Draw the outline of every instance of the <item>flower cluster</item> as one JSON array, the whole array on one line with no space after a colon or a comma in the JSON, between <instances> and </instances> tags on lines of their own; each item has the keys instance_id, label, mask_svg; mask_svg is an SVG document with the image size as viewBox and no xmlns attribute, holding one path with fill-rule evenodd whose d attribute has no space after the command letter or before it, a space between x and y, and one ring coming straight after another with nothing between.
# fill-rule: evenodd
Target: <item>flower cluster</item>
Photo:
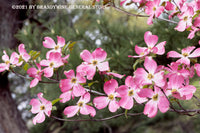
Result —
<instances>
[{"instance_id":1,"label":"flower cluster","mask_svg":"<svg viewBox=\"0 0 200 133\"><path fill-rule=\"evenodd\" d=\"M166 41L158 43L158 36L152 34L149 30L144 34L144 39L147 47L141 47L137 45L135 46L135 50L138 55L128 56L144 61L143 66L145 67L137 68L132 75L128 75L125 80L124 84L120 85L115 78L122 78L126 75L110 72L109 62L107 60L107 53L101 48L95 49L92 53L88 50L84 50L79 54L83 61L75 70L70 69L63 72L66 78L58 80L60 90L62 92L58 101L65 103L78 97L79 99L76 103L76 105L68 106L64 109L63 113L69 118L74 116L79 113L83 115L89 115L93 117L96 115L96 109L102 109L108 106L109 112L116 112L118 109L123 108L130 111L136 103L139 104L144 105L144 109L143 113L149 117L155 117L159 109L163 113L167 112L170 108L170 103L169 99L172 98L183 100L190 100L193 96L196 90L195 86L190 85L190 78L194 77L195 72L200 77L200 64L191 62L191 60L197 57L200 57L200 48L196 48L193 46L189 46L181 50L181 54L175 51L171 51L167 53L167 58L179 58L176 62L172 62L166 66L158 65L154 59L155 55L163 55L165 52ZM1 59L5 62L0 64L0 72L14 68L12 67L20 66L24 63L30 63L31 58L35 65L31 63L31 67L27 71L28 76L33 78L30 84L30 88L34 87L45 78L50 79L54 74L55 69L57 69L67 64L68 54L67 56L62 53L62 48L66 46L64 38L57 36L57 45L51 37L44 37L43 47L51 49L46 53L46 58L38 62L31 57L26 51L23 44L19 44L19 53L13 52L10 57L5 52ZM38 93L38 99L33 99L29 102L32 107L31 112L35 114L37 113L33 120L33 124L42 123L45 119L45 113L49 118L54 103L43 98L43 93ZM95 93L99 96L91 96L92 91L88 84L92 80L94 79L95 74L97 74L109 76L109 80L105 81L101 92ZM94 89L93 92L97 92Z\"/></svg>"},{"instance_id":2,"label":"flower cluster","mask_svg":"<svg viewBox=\"0 0 200 133\"><path fill-rule=\"evenodd\" d=\"M126 5L128 3L127 5L133 4L135 4L135 7L138 7L138 9L143 10L149 17L146 23L150 25L154 23L153 22L152 20L155 18L159 18L161 15L162 14L168 15L168 21L170 21L173 17L177 16L179 19L177 26L174 28L178 31L182 32L186 30L190 30L190 34L188 36L189 39L192 39L197 31L200 31L200 17L199 13L200 9L200 2L199 0L195 0L189 1L183 0L169 1L163 0L165 1L157 0L121 0L120 6Z\"/></svg>"}]
</instances>

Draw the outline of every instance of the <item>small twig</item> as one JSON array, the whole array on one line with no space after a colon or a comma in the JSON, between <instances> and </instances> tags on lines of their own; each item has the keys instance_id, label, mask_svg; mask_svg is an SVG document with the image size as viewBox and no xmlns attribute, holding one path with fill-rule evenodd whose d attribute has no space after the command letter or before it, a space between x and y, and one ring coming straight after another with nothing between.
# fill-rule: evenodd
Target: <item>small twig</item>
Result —
<instances>
[{"instance_id":1,"label":"small twig","mask_svg":"<svg viewBox=\"0 0 200 133\"><path fill-rule=\"evenodd\" d=\"M104 121L116 118L124 115L124 113L120 113L122 114L118 114L110 117L99 119L76 119L76 120L71 119L67 119L59 118L55 116L51 116L52 118L62 121L74 122L75 121L75 122L88 121ZM127 113L128 116L136 116L141 115L144 113Z\"/></svg>"},{"instance_id":2,"label":"small twig","mask_svg":"<svg viewBox=\"0 0 200 133\"><path fill-rule=\"evenodd\" d=\"M126 14L130 16L139 17L150 17L147 15L141 15L128 12L117 7L113 5L108 5L110 6L117 10L118 11ZM169 22L176 24L178 23L178 22L166 19L164 18L159 18L161 17L157 18L157 19Z\"/></svg>"},{"instance_id":3,"label":"small twig","mask_svg":"<svg viewBox=\"0 0 200 133\"><path fill-rule=\"evenodd\" d=\"M30 78L28 78L23 75L16 72L12 69L10 69L13 73L19 77L30 80Z\"/></svg>"},{"instance_id":4,"label":"small twig","mask_svg":"<svg viewBox=\"0 0 200 133\"><path fill-rule=\"evenodd\" d=\"M89 92L103 96L105 96L105 94L94 90L84 88Z\"/></svg>"},{"instance_id":5,"label":"small twig","mask_svg":"<svg viewBox=\"0 0 200 133\"><path fill-rule=\"evenodd\" d=\"M173 2L176 6L181 13L181 11L179 7L174 0L172 0Z\"/></svg>"},{"instance_id":6,"label":"small twig","mask_svg":"<svg viewBox=\"0 0 200 133\"><path fill-rule=\"evenodd\" d=\"M188 111L181 105L179 101L177 101L177 103L181 109L185 111L186 115L190 116L194 116L188 113L190 112L186 112Z\"/></svg>"},{"instance_id":7,"label":"small twig","mask_svg":"<svg viewBox=\"0 0 200 133\"><path fill-rule=\"evenodd\" d=\"M170 105L170 106L174 111L175 112L179 113L173 106L173 104L172 104L167 96L163 90L161 88L161 90L167 99Z\"/></svg>"},{"instance_id":8,"label":"small twig","mask_svg":"<svg viewBox=\"0 0 200 133\"><path fill-rule=\"evenodd\" d=\"M54 84L58 84L60 82L55 82L51 81L53 82L47 81L38 81L41 83L47 83Z\"/></svg>"},{"instance_id":9,"label":"small twig","mask_svg":"<svg viewBox=\"0 0 200 133\"><path fill-rule=\"evenodd\" d=\"M126 14L130 16L139 17L150 17L148 15L144 15L134 14L121 9L115 6L111 5L108 6L110 6L117 10L118 11Z\"/></svg>"},{"instance_id":10,"label":"small twig","mask_svg":"<svg viewBox=\"0 0 200 133\"><path fill-rule=\"evenodd\" d=\"M200 102L200 99L196 96L194 95L192 96Z\"/></svg>"}]
</instances>

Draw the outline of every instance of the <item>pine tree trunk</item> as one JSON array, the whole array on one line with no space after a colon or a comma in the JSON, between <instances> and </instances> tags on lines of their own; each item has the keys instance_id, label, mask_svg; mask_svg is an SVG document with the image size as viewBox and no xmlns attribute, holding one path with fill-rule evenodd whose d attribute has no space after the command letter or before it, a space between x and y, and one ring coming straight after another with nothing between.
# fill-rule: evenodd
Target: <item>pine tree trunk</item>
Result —
<instances>
[{"instance_id":1,"label":"pine tree trunk","mask_svg":"<svg viewBox=\"0 0 200 133\"><path fill-rule=\"evenodd\" d=\"M28 133L28 130L25 123L21 117L21 115L17 109L16 102L12 99L10 90L9 85L8 76L7 78L8 74L7 72L3 74L1 72L0 75L0 133ZM17 46L18 42L14 37L14 34L16 34L17 30L21 28L23 23L22 23L26 16L25 12L27 11L25 10L14 10L12 9L12 5L22 4L26 4L28 3L24 0L0 0L0 47L6 47L13 48Z\"/></svg>"}]
</instances>

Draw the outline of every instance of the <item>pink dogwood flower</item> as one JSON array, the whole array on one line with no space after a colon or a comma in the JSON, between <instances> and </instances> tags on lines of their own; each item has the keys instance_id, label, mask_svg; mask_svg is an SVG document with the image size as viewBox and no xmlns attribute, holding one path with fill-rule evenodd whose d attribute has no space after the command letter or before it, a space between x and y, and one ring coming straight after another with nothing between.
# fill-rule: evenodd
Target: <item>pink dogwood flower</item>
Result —
<instances>
[{"instance_id":1,"label":"pink dogwood flower","mask_svg":"<svg viewBox=\"0 0 200 133\"><path fill-rule=\"evenodd\" d=\"M138 69L134 72L135 76L134 79L135 77L136 82L142 82L144 86L145 85L150 85L154 83L156 83L154 84L160 87L163 87L165 84L164 75L164 71L157 71L157 63L151 58L153 57L146 57L145 60L144 65L145 69L143 68L136 68Z\"/></svg>"},{"instance_id":2,"label":"pink dogwood flower","mask_svg":"<svg viewBox=\"0 0 200 133\"><path fill-rule=\"evenodd\" d=\"M79 84L84 83L86 83L86 79L78 73L77 72L76 77L74 71L75 70L68 70L70 71L65 71L64 74L66 75L67 79L62 79L60 82L59 87L60 87L62 92L66 92L72 90L72 95L76 96L77 97L82 95L85 94L85 89ZM66 93L69 95L70 95L70 93Z\"/></svg>"},{"instance_id":3,"label":"pink dogwood flower","mask_svg":"<svg viewBox=\"0 0 200 133\"><path fill-rule=\"evenodd\" d=\"M33 124L36 125L36 123L40 123L44 122L45 118L45 114L49 117L50 117L52 108L52 104L51 101L49 101L44 98L43 97L43 93L38 93L37 95L39 99L40 100L36 99L32 99L30 102L30 106L31 104L32 106L31 112L35 114L37 113L37 114L33 119Z\"/></svg>"},{"instance_id":4,"label":"pink dogwood flower","mask_svg":"<svg viewBox=\"0 0 200 133\"><path fill-rule=\"evenodd\" d=\"M131 57L135 58L139 57L143 57L151 53L157 54L159 55L163 55L165 53L165 49L164 47L166 43L166 41L164 41L156 45L156 44L158 41L158 36L156 35L151 35L153 34L149 31L147 31L146 33L145 31L144 40L145 42L148 47L141 47L136 45L135 48L136 54L137 52L138 56L130 56L130 55L127 57Z\"/></svg>"},{"instance_id":5,"label":"pink dogwood flower","mask_svg":"<svg viewBox=\"0 0 200 133\"><path fill-rule=\"evenodd\" d=\"M146 7L145 12L146 13L151 16L148 18L147 24L151 25L152 24L154 23L152 21L153 17L159 17L162 12L164 11L164 7L163 6L159 6L160 4L160 0L155 0L153 1L149 1L146 3Z\"/></svg>"},{"instance_id":6,"label":"pink dogwood flower","mask_svg":"<svg viewBox=\"0 0 200 133\"><path fill-rule=\"evenodd\" d=\"M184 78L182 77L179 77L175 78L168 83L168 89L170 89L172 96L178 99L183 100L190 100L193 96L194 92L195 94L196 88L194 86L190 85L182 85L186 82L184 82Z\"/></svg>"},{"instance_id":7,"label":"pink dogwood flower","mask_svg":"<svg viewBox=\"0 0 200 133\"><path fill-rule=\"evenodd\" d=\"M175 62L182 63L188 65L190 64L190 58L192 58L199 57L200 55L200 48L195 49L195 47L193 46L189 46L187 47L183 49L182 48L181 54L180 54L175 51L171 51L167 53L167 57L170 58L168 57L177 58L181 58Z\"/></svg>"},{"instance_id":8,"label":"pink dogwood flower","mask_svg":"<svg viewBox=\"0 0 200 133\"><path fill-rule=\"evenodd\" d=\"M175 26L175 29L181 32L182 32L190 26L192 26L192 18L194 14L194 10L193 7L187 6L186 5L181 8L182 13L177 15L180 20L177 26L176 28Z\"/></svg>"},{"instance_id":9,"label":"pink dogwood flower","mask_svg":"<svg viewBox=\"0 0 200 133\"><path fill-rule=\"evenodd\" d=\"M107 57L107 53L101 48L97 48L96 50L91 53L87 50L83 50L80 55L84 62L77 68L77 72L79 72L83 74L84 76L87 75L87 79L92 80L94 75L95 75L96 69L97 67L99 71L107 71L109 70L109 66L108 61L105 61L106 57Z\"/></svg>"},{"instance_id":10,"label":"pink dogwood flower","mask_svg":"<svg viewBox=\"0 0 200 133\"><path fill-rule=\"evenodd\" d=\"M190 74L190 71L189 70L185 68L185 66L181 64L176 62L172 62L169 66L168 64L168 67L164 68L170 73L166 74L167 79L168 78L170 79L168 80L173 80L174 78L183 77L186 79L189 78Z\"/></svg>"},{"instance_id":11,"label":"pink dogwood flower","mask_svg":"<svg viewBox=\"0 0 200 133\"><path fill-rule=\"evenodd\" d=\"M105 92L107 96L103 96L95 97L93 101L94 104L97 109L102 109L106 107L108 104L109 111L112 112L116 112L119 107L118 100L117 102L116 97L119 97L119 95L116 91L117 87L118 89L118 84L116 80L112 79L108 81L104 84L104 92Z\"/></svg>"},{"instance_id":12,"label":"pink dogwood flower","mask_svg":"<svg viewBox=\"0 0 200 133\"><path fill-rule=\"evenodd\" d=\"M49 48L53 50L48 51L46 55L47 59L49 58L49 54L52 52L59 52L61 54L62 49L61 49L65 44L65 39L63 37L59 36L57 36L57 45L51 37L45 37L44 40L46 41L43 41L43 45L45 48Z\"/></svg>"},{"instance_id":13,"label":"pink dogwood flower","mask_svg":"<svg viewBox=\"0 0 200 133\"><path fill-rule=\"evenodd\" d=\"M74 95L72 92L72 90L67 90L69 91L64 91L60 96L59 98L61 98L60 102L63 103L67 102L67 101L71 100L71 97L73 100L75 96ZM61 89L61 91L62 91L62 90Z\"/></svg>"},{"instance_id":14,"label":"pink dogwood flower","mask_svg":"<svg viewBox=\"0 0 200 133\"><path fill-rule=\"evenodd\" d=\"M82 96L81 97L77 103L77 105L71 106L66 107L64 110L64 114L69 118L69 117L73 117L75 115L79 112L84 115L88 115L90 114L93 118L96 114L96 113L95 109L91 106L87 105L87 104L90 100L90 95L88 92L86 93Z\"/></svg>"},{"instance_id":15,"label":"pink dogwood flower","mask_svg":"<svg viewBox=\"0 0 200 133\"><path fill-rule=\"evenodd\" d=\"M13 52L10 57L8 56L5 50L3 51L4 55L2 57L2 61L3 59L4 63L0 63L0 72L2 72L6 70L9 70L10 65L12 65L19 66L18 62L19 62L18 56L20 56L15 52Z\"/></svg>"},{"instance_id":16,"label":"pink dogwood flower","mask_svg":"<svg viewBox=\"0 0 200 133\"><path fill-rule=\"evenodd\" d=\"M146 102L147 100L147 98L143 98L138 95L138 92L140 92L140 90L135 83L134 78L132 76L128 76L125 81L125 85L120 86L116 91L120 94L121 100L120 98L119 104L120 106L126 109L131 109L133 107L134 103L133 97L136 101L136 102L141 104L142 103Z\"/></svg>"},{"instance_id":17,"label":"pink dogwood flower","mask_svg":"<svg viewBox=\"0 0 200 133\"><path fill-rule=\"evenodd\" d=\"M31 58L29 54L26 52L24 44L20 44L18 47L19 55L20 53L19 57L20 57L26 61L27 63L30 58Z\"/></svg>"},{"instance_id":18,"label":"pink dogwood flower","mask_svg":"<svg viewBox=\"0 0 200 133\"><path fill-rule=\"evenodd\" d=\"M39 82L39 81L43 80L41 79L43 72L43 70L41 70L41 67L39 63L36 63L37 68L33 67L32 67L27 70L27 75L28 73L29 77L33 77L34 78L31 82L30 84L30 88L35 87Z\"/></svg>"},{"instance_id":19,"label":"pink dogwood flower","mask_svg":"<svg viewBox=\"0 0 200 133\"><path fill-rule=\"evenodd\" d=\"M40 63L41 66L47 66L47 67L43 69L44 73L44 76L47 77L52 77L53 75L54 68L58 68L63 65L64 65L64 64L62 60L61 55L59 52L53 53L55 52L51 52L49 56L49 59L46 60L42 60Z\"/></svg>"},{"instance_id":20,"label":"pink dogwood flower","mask_svg":"<svg viewBox=\"0 0 200 133\"><path fill-rule=\"evenodd\" d=\"M151 89L141 89L140 94L139 92L139 96L143 97L147 97L151 99L145 104L145 105L143 113L149 117L151 118L156 116L158 109L163 113L167 112L167 111L169 108L169 102L165 95L163 93L158 87L154 86L154 91Z\"/></svg>"}]
</instances>

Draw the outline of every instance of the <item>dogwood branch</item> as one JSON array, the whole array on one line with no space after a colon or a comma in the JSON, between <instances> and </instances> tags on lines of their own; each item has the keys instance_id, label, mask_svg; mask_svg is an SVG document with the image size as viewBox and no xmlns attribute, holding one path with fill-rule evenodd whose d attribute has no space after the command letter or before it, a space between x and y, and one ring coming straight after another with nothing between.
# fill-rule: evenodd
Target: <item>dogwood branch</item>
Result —
<instances>
[{"instance_id":1,"label":"dogwood branch","mask_svg":"<svg viewBox=\"0 0 200 133\"><path fill-rule=\"evenodd\" d=\"M77 120L73 119L67 119L59 118L55 116L50 116L53 118L57 120L63 121L74 122L89 121L104 121L112 119L125 115L124 113L119 113L121 114L114 115L110 117L99 119L75 119ZM127 116L136 116L144 114L142 112L140 113L127 113Z\"/></svg>"},{"instance_id":2,"label":"dogwood branch","mask_svg":"<svg viewBox=\"0 0 200 133\"><path fill-rule=\"evenodd\" d=\"M121 12L130 16L139 17L150 17L147 15L143 15L131 13L121 9L112 4L113 5L108 5L111 7L115 9L120 12ZM170 20L163 18L159 18L161 17L157 18L157 19L165 21L172 23L177 24L178 22Z\"/></svg>"},{"instance_id":3,"label":"dogwood branch","mask_svg":"<svg viewBox=\"0 0 200 133\"><path fill-rule=\"evenodd\" d=\"M94 90L88 89L86 89L87 91L93 93L103 96L105 96L105 94Z\"/></svg>"}]
</instances>

